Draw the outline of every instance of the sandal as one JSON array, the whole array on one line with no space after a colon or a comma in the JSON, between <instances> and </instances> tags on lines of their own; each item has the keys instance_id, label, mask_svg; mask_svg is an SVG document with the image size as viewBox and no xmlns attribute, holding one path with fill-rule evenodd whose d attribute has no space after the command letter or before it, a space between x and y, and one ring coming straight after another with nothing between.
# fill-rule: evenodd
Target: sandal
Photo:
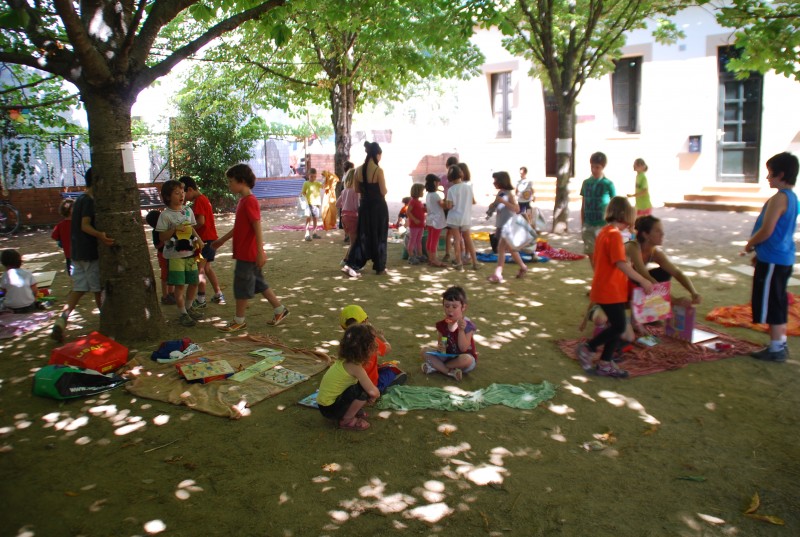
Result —
<instances>
[{"instance_id":1,"label":"sandal","mask_svg":"<svg viewBox=\"0 0 800 537\"><path fill-rule=\"evenodd\" d=\"M356 418L365 418L369 417L369 415L366 410L360 409L356 414Z\"/></svg>"},{"instance_id":2,"label":"sandal","mask_svg":"<svg viewBox=\"0 0 800 537\"><path fill-rule=\"evenodd\" d=\"M448 376L454 377L453 378L458 381L461 381L463 377L463 373L461 369L457 368L453 368L455 369L451 369L448 373Z\"/></svg>"},{"instance_id":3,"label":"sandal","mask_svg":"<svg viewBox=\"0 0 800 537\"><path fill-rule=\"evenodd\" d=\"M520 268L516 276L517 279L521 279L525 277L528 271L528 268L526 267L522 267L524 268Z\"/></svg>"},{"instance_id":4,"label":"sandal","mask_svg":"<svg viewBox=\"0 0 800 537\"><path fill-rule=\"evenodd\" d=\"M366 421L358 417L354 417L346 423L343 419L339 421L339 428L344 430L348 430L361 431L368 429L371 425Z\"/></svg>"},{"instance_id":5,"label":"sandal","mask_svg":"<svg viewBox=\"0 0 800 537\"><path fill-rule=\"evenodd\" d=\"M500 284L504 283L504 279L502 277L498 276L495 273L487 278L488 281L492 283L499 284Z\"/></svg>"}]
</instances>

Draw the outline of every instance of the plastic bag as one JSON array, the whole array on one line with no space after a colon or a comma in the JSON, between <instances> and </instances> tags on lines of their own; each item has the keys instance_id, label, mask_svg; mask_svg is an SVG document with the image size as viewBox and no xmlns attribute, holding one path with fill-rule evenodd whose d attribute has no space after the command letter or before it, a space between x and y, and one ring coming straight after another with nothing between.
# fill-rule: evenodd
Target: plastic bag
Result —
<instances>
[{"instance_id":1,"label":"plastic bag","mask_svg":"<svg viewBox=\"0 0 800 537\"><path fill-rule=\"evenodd\" d=\"M308 202L305 196L300 195L302 196L298 196L296 208L298 217L306 217L306 212L308 208Z\"/></svg>"},{"instance_id":2,"label":"plastic bag","mask_svg":"<svg viewBox=\"0 0 800 537\"><path fill-rule=\"evenodd\" d=\"M537 238L537 234L524 216L520 214L516 214L509 219L503 226L501 230L501 236L513 249L518 250L534 242Z\"/></svg>"}]
</instances>

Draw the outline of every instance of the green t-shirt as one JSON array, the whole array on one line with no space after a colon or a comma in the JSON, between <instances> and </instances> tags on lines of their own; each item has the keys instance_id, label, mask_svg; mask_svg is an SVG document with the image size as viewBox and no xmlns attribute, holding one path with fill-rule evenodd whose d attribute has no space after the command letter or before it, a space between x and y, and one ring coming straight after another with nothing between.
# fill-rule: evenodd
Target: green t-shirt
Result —
<instances>
[{"instance_id":1,"label":"green t-shirt","mask_svg":"<svg viewBox=\"0 0 800 537\"><path fill-rule=\"evenodd\" d=\"M580 194L583 198L584 225L591 226L602 226L606 224L605 219L605 210L612 197L616 196L614 184L605 177L597 179L592 176L584 181L581 188Z\"/></svg>"},{"instance_id":2,"label":"green t-shirt","mask_svg":"<svg viewBox=\"0 0 800 537\"><path fill-rule=\"evenodd\" d=\"M636 198L636 210L644 210L652 208L652 205L649 192L649 188L647 178L643 172L639 172L637 175L635 185L637 197ZM642 196L637 195L643 190L647 190L646 194Z\"/></svg>"}]
</instances>

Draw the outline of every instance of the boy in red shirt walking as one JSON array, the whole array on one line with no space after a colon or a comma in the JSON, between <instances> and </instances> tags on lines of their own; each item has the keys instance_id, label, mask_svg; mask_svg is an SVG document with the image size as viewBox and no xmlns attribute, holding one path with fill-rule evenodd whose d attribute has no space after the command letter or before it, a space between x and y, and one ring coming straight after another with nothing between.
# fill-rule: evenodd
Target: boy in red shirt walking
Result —
<instances>
[{"instance_id":1,"label":"boy in red shirt walking","mask_svg":"<svg viewBox=\"0 0 800 537\"><path fill-rule=\"evenodd\" d=\"M237 164L226 170L230 191L240 196L236 211L233 229L212 243L215 250L222 246L228 239L233 238L233 257L236 261L234 275L234 296L236 300L236 310L234 320L219 330L226 332L236 332L246 328L245 316L248 300L258 293L265 297L274 309L274 317L266 323L271 326L278 326L290 312L280 301L264 279L262 269L266 261L263 243L259 202L251 192L255 184L255 175L247 164Z\"/></svg>"},{"instance_id":2,"label":"boy in red shirt walking","mask_svg":"<svg viewBox=\"0 0 800 537\"><path fill-rule=\"evenodd\" d=\"M192 208L197 224L195 228L204 244L201 254L203 258L198 261L199 281L197 297L192 306L196 308L206 308L206 280L210 283L214 291L212 302L226 304L220 288L216 274L212 266L216 252L212 244L218 238L212 206L208 198L200 192L194 179L189 176L183 176L178 180L184 185L186 202L193 202Z\"/></svg>"}]
</instances>

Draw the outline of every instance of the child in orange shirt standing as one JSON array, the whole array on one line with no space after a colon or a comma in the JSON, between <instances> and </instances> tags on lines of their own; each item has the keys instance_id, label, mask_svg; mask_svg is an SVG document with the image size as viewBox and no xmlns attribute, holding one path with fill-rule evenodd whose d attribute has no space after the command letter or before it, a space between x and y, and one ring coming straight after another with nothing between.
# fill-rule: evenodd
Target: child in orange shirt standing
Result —
<instances>
[{"instance_id":1,"label":"child in orange shirt standing","mask_svg":"<svg viewBox=\"0 0 800 537\"><path fill-rule=\"evenodd\" d=\"M593 371L593 359L598 347L603 347L599 362L594 369L596 375L620 378L627 378L628 372L619 368L612 359L620 337L626 330L626 304L628 300L628 278L640 284L648 294L652 291L652 283L633 269L627 260L621 231L634 225L635 210L625 197L613 197L605 210L605 220L609 224L602 228L596 237L594 255L594 273L590 295L590 300L599 305L608 318L608 327L590 340L579 345L576 350L577 358L585 372Z\"/></svg>"}]
</instances>

